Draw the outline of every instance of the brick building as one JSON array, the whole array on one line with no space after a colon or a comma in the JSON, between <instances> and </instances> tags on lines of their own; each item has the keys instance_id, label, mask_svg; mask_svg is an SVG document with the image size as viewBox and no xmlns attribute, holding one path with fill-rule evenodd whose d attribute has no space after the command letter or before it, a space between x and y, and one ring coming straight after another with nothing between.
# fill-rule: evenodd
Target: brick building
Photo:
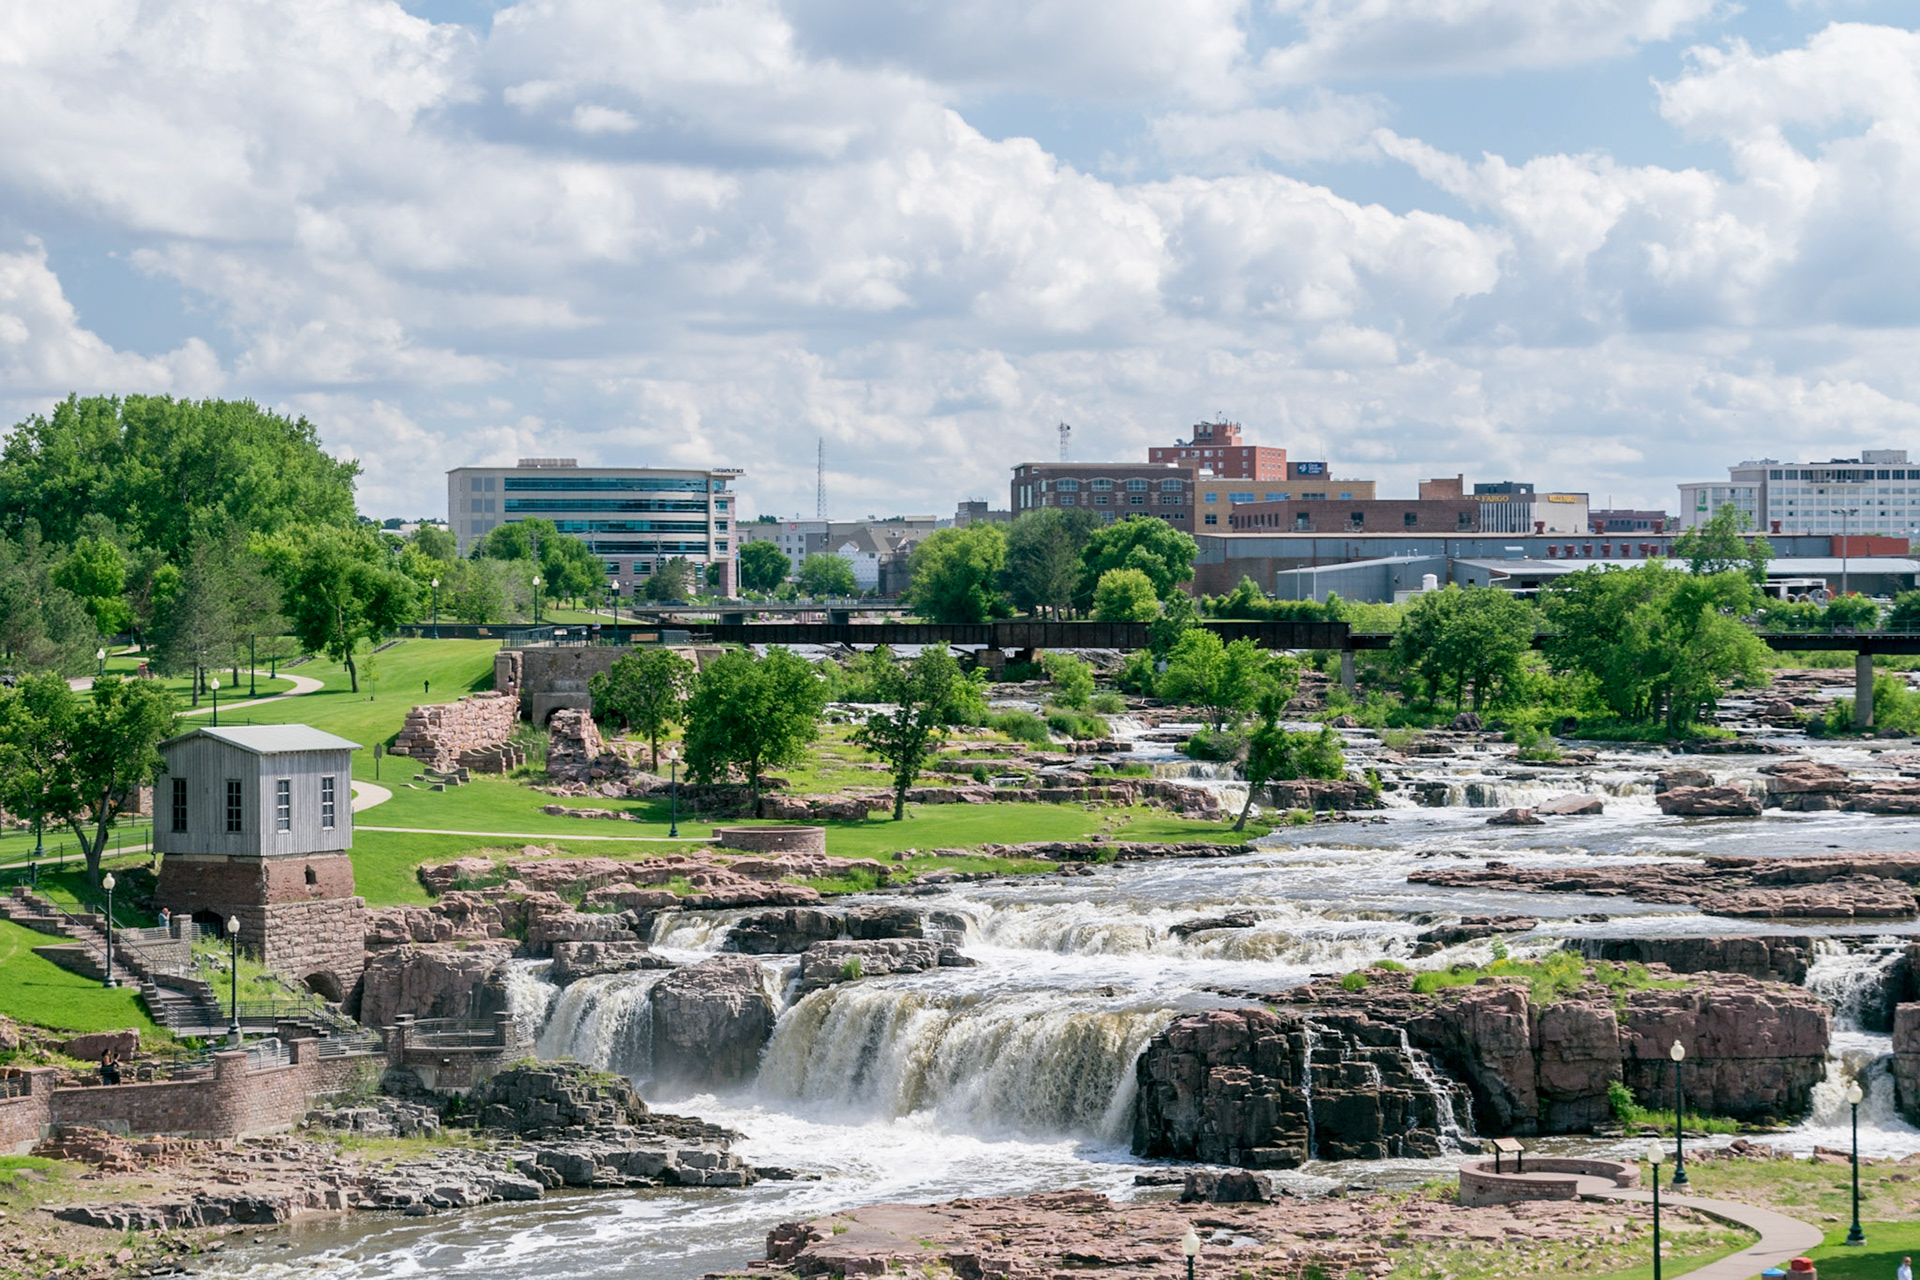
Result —
<instances>
[{"instance_id":1,"label":"brick building","mask_svg":"<svg viewBox=\"0 0 1920 1280\"><path fill-rule=\"evenodd\" d=\"M1279 482L1288 478L1286 449L1277 447L1250 445L1241 442L1241 424L1222 421L1194 424L1190 441L1177 441L1174 445L1149 447L1149 462L1155 464L1175 464L1210 471L1223 478Z\"/></svg>"},{"instance_id":2,"label":"brick building","mask_svg":"<svg viewBox=\"0 0 1920 1280\"><path fill-rule=\"evenodd\" d=\"M1196 479L1195 502L1200 515L1200 528L1231 528L1229 513L1235 507L1249 503L1303 501L1371 502L1376 499L1375 482L1370 480L1328 479L1323 475L1265 482L1221 478L1202 472ZM1320 464L1290 464L1289 469L1298 466L1324 466Z\"/></svg>"},{"instance_id":3,"label":"brick building","mask_svg":"<svg viewBox=\"0 0 1920 1280\"><path fill-rule=\"evenodd\" d=\"M1192 532L1195 524L1194 490L1198 473L1191 466L1171 463L1026 463L1015 467L1011 488L1011 509L1015 517L1033 509L1082 507L1108 522L1136 515L1149 515L1161 518L1183 531Z\"/></svg>"},{"instance_id":4,"label":"brick building","mask_svg":"<svg viewBox=\"0 0 1920 1280\"><path fill-rule=\"evenodd\" d=\"M359 745L305 725L202 727L161 743L163 767L156 803L154 846L164 857L155 901L175 914L220 927L237 917L241 945L269 968L304 983L329 1000L343 1001L357 984L364 966L365 903L355 892L352 864L351 753Z\"/></svg>"},{"instance_id":5,"label":"brick building","mask_svg":"<svg viewBox=\"0 0 1920 1280\"><path fill-rule=\"evenodd\" d=\"M1431 500L1278 501L1241 504L1230 507L1230 530L1242 532L1377 534L1465 534L1479 531L1479 503L1469 498Z\"/></svg>"},{"instance_id":6,"label":"brick building","mask_svg":"<svg viewBox=\"0 0 1920 1280\"><path fill-rule=\"evenodd\" d=\"M1594 509L1589 511L1589 532L1601 535L1640 534L1664 534L1674 522L1667 512L1655 510L1623 509Z\"/></svg>"}]
</instances>

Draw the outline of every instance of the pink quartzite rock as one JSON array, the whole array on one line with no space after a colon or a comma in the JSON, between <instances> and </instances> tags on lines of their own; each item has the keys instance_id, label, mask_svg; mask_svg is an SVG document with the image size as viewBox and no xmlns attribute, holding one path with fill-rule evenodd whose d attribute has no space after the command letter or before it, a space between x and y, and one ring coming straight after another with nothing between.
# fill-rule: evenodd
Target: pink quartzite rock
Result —
<instances>
[{"instance_id":1,"label":"pink quartzite rock","mask_svg":"<svg viewBox=\"0 0 1920 1280\"><path fill-rule=\"evenodd\" d=\"M468 1017L475 1006L475 992L513 955L515 945L507 940L466 944L402 944L370 953L363 979L360 1021L371 1027L389 1026L402 1013L421 1018Z\"/></svg>"},{"instance_id":2,"label":"pink quartzite rock","mask_svg":"<svg viewBox=\"0 0 1920 1280\"><path fill-rule=\"evenodd\" d=\"M1744 790L1733 786L1677 787L1655 793L1655 802L1664 814L1683 816L1760 816L1763 808L1761 801Z\"/></svg>"}]
</instances>

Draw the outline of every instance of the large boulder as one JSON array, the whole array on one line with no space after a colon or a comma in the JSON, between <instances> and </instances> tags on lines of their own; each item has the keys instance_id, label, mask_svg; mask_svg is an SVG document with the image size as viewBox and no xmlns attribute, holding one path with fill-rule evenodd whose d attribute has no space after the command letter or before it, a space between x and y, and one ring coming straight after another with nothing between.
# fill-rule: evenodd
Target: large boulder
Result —
<instances>
[{"instance_id":1,"label":"large boulder","mask_svg":"<svg viewBox=\"0 0 1920 1280\"><path fill-rule=\"evenodd\" d=\"M845 917L847 937L858 940L897 939L917 939L925 935L920 911L910 907L879 904L871 904L850 908Z\"/></svg>"},{"instance_id":2,"label":"large boulder","mask_svg":"<svg viewBox=\"0 0 1920 1280\"><path fill-rule=\"evenodd\" d=\"M1678 1040L1688 1051L1684 1088L1690 1106L1714 1115L1750 1120L1794 1118L1810 1107L1813 1088L1825 1077L1831 1028L1831 1010L1806 990L1729 975L1717 975L1682 989L1647 989L1629 993L1620 1031L1625 1082L1642 1098L1670 1096L1674 1081L1669 1049Z\"/></svg>"},{"instance_id":3,"label":"large boulder","mask_svg":"<svg viewBox=\"0 0 1920 1280\"><path fill-rule=\"evenodd\" d=\"M1656 792L1655 802L1664 814L1681 816L1733 817L1758 816L1764 811L1761 800L1740 787L1730 786L1694 787L1678 786Z\"/></svg>"},{"instance_id":4,"label":"large boulder","mask_svg":"<svg viewBox=\"0 0 1920 1280\"><path fill-rule=\"evenodd\" d=\"M137 1053L139 1046L139 1033L136 1028L83 1034L58 1043L58 1050L69 1057L90 1063L99 1061L110 1048L114 1052L117 1061L125 1063Z\"/></svg>"},{"instance_id":5,"label":"large boulder","mask_svg":"<svg viewBox=\"0 0 1920 1280\"><path fill-rule=\"evenodd\" d=\"M1712 787L1714 783L1711 775L1702 770L1691 768L1677 768L1661 772L1656 777L1655 786L1656 794L1678 789L1703 789Z\"/></svg>"},{"instance_id":6,"label":"large boulder","mask_svg":"<svg viewBox=\"0 0 1920 1280\"><path fill-rule=\"evenodd\" d=\"M884 939L856 941L830 941L813 944L801 957L801 992L808 992L841 982L898 973L918 972L937 967L966 967L976 963L949 946L927 939Z\"/></svg>"},{"instance_id":7,"label":"large boulder","mask_svg":"<svg viewBox=\"0 0 1920 1280\"><path fill-rule=\"evenodd\" d=\"M1376 809L1383 806L1379 796L1366 781L1303 779L1271 783L1267 788L1266 799L1271 807L1290 810L1339 810Z\"/></svg>"},{"instance_id":8,"label":"large boulder","mask_svg":"<svg viewBox=\"0 0 1920 1280\"><path fill-rule=\"evenodd\" d=\"M840 938L843 928L841 918L831 912L814 908L788 908L781 910L766 911L743 917L731 926L725 939L724 950L749 954L795 954L803 951L815 943Z\"/></svg>"},{"instance_id":9,"label":"large boulder","mask_svg":"<svg viewBox=\"0 0 1920 1280\"><path fill-rule=\"evenodd\" d=\"M369 953L363 979L359 1020L370 1027L389 1026L398 1015L409 1014L419 1018L469 1017L482 1015L483 991L492 975L513 955L514 945L506 941L466 943L404 944Z\"/></svg>"},{"instance_id":10,"label":"large boulder","mask_svg":"<svg viewBox=\"0 0 1920 1280\"><path fill-rule=\"evenodd\" d=\"M529 920L527 927L527 948L534 955L548 954L554 944L565 942L602 941L636 941L625 916L614 914L564 911L543 913Z\"/></svg>"},{"instance_id":11,"label":"large boulder","mask_svg":"<svg viewBox=\"0 0 1920 1280\"><path fill-rule=\"evenodd\" d=\"M765 972L757 961L745 956L721 956L672 972L655 984L650 993L656 1078L662 1081L723 1089L743 1082L755 1075L762 1050L772 1031L776 1013Z\"/></svg>"},{"instance_id":12,"label":"large boulder","mask_svg":"<svg viewBox=\"0 0 1920 1280\"><path fill-rule=\"evenodd\" d=\"M1604 800L1602 796L1585 793L1575 793L1554 798L1535 807L1535 813L1551 816L1594 816L1604 813Z\"/></svg>"},{"instance_id":13,"label":"large boulder","mask_svg":"<svg viewBox=\"0 0 1920 1280\"><path fill-rule=\"evenodd\" d=\"M1902 1116L1912 1123L1920 1125L1920 1003L1901 1003L1894 1010L1892 1045L1893 1053L1892 1067L1898 1108Z\"/></svg>"},{"instance_id":14,"label":"large boulder","mask_svg":"<svg viewBox=\"0 0 1920 1280\"><path fill-rule=\"evenodd\" d=\"M1700 909L1704 914L1743 918L1802 918L1900 920L1913 919L1919 910L1913 888L1904 882L1873 876L1847 876L1814 883L1775 887L1756 887L1709 895L1700 901Z\"/></svg>"},{"instance_id":15,"label":"large boulder","mask_svg":"<svg viewBox=\"0 0 1920 1280\"><path fill-rule=\"evenodd\" d=\"M673 967L672 962L649 949L646 943L634 940L555 942L552 947L553 958L548 975L555 984L564 985L585 977L603 974Z\"/></svg>"},{"instance_id":16,"label":"large boulder","mask_svg":"<svg viewBox=\"0 0 1920 1280\"><path fill-rule=\"evenodd\" d=\"M511 1066L491 1077L474 1089L467 1100L482 1127L501 1130L531 1138L584 1135L642 1123L649 1111L628 1079L571 1062L553 1062Z\"/></svg>"}]
</instances>

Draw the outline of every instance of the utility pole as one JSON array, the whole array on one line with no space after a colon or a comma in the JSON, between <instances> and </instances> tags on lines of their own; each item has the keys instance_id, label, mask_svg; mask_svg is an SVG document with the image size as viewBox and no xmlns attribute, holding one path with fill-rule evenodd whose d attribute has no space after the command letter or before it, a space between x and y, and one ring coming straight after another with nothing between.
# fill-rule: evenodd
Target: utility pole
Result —
<instances>
[{"instance_id":1,"label":"utility pole","mask_svg":"<svg viewBox=\"0 0 1920 1280\"><path fill-rule=\"evenodd\" d=\"M816 519L825 520L827 516L826 493L826 461L824 436L820 436L817 445L816 488Z\"/></svg>"}]
</instances>

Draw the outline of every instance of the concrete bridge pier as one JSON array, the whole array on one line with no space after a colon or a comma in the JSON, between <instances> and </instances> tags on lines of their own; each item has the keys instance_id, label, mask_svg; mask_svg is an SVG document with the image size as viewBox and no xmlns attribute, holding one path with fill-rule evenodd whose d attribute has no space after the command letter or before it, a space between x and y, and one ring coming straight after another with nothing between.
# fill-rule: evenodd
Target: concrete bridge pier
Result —
<instances>
[{"instance_id":1,"label":"concrete bridge pier","mask_svg":"<svg viewBox=\"0 0 1920 1280\"><path fill-rule=\"evenodd\" d=\"M1340 683L1347 692L1354 693L1357 687L1354 652L1350 649L1343 649L1340 654Z\"/></svg>"},{"instance_id":2,"label":"concrete bridge pier","mask_svg":"<svg viewBox=\"0 0 1920 1280\"><path fill-rule=\"evenodd\" d=\"M1859 652L1855 654L1855 686L1854 723L1856 728L1864 729L1873 727L1873 708L1874 686L1873 659L1871 653Z\"/></svg>"}]
</instances>

